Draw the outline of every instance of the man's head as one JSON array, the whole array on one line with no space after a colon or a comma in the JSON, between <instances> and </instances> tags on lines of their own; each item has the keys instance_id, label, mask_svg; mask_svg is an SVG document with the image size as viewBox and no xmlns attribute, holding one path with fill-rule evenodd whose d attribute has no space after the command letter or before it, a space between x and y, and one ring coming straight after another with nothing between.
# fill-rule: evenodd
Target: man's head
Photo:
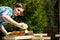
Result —
<instances>
[{"instance_id":1,"label":"man's head","mask_svg":"<svg viewBox=\"0 0 60 40\"><path fill-rule=\"evenodd\" d=\"M24 9L24 5L21 3L16 3L14 7L14 15L17 16L21 15L23 13Z\"/></svg>"}]
</instances>

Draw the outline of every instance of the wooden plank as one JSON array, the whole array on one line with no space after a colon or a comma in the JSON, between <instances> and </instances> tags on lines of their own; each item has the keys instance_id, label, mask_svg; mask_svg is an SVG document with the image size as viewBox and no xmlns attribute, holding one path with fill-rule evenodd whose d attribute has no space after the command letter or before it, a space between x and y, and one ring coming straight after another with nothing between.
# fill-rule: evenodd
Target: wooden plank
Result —
<instances>
[{"instance_id":1,"label":"wooden plank","mask_svg":"<svg viewBox=\"0 0 60 40\"><path fill-rule=\"evenodd\" d=\"M32 36L19 36L15 37L15 39L30 39L34 37Z\"/></svg>"},{"instance_id":2,"label":"wooden plank","mask_svg":"<svg viewBox=\"0 0 60 40\"><path fill-rule=\"evenodd\" d=\"M43 39L51 39L51 37L43 37Z\"/></svg>"},{"instance_id":3,"label":"wooden plank","mask_svg":"<svg viewBox=\"0 0 60 40\"><path fill-rule=\"evenodd\" d=\"M5 40L12 40L23 39L37 39L44 40L44 36L48 36L47 35L46 33L41 34L43 33L39 34L35 34L32 36L33 35L27 36L6 36L2 38ZM45 37L46 39L48 38L46 37ZM50 39L49 37L48 39Z\"/></svg>"},{"instance_id":4,"label":"wooden plank","mask_svg":"<svg viewBox=\"0 0 60 40\"><path fill-rule=\"evenodd\" d=\"M34 40L40 40L38 39L43 40L51 40L51 37L35 37L31 39Z\"/></svg>"},{"instance_id":5,"label":"wooden plank","mask_svg":"<svg viewBox=\"0 0 60 40\"><path fill-rule=\"evenodd\" d=\"M55 37L60 37L60 34L55 34Z\"/></svg>"},{"instance_id":6,"label":"wooden plank","mask_svg":"<svg viewBox=\"0 0 60 40\"><path fill-rule=\"evenodd\" d=\"M9 39L13 40L22 39L30 39L34 37L32 36L10 36L12 37L8 36L10 37L7 36L2 38L5 40L11 40Z\"/></svg>"},{"instance_id":7,"label":"wooden plank","mask_svg":"<svg viewBox=\"0 0 60 40\"><path fill-rule=\"evenodd\" d=\"M40 34L34 34L35 37L40 37L47 36L47 33L43 34L42 33Z\"/></svg>"}]
</instances>

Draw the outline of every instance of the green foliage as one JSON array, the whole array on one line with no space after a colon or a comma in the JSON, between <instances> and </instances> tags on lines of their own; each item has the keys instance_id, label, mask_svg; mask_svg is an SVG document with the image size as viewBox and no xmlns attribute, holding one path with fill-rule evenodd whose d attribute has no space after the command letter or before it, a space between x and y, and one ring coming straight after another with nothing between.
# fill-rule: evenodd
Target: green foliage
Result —
<instances>
[{"instance_id":1,"label":"green foliage","mask_svg":"<svg viewBox=\"0 0 60 40\"><path fill-rule=\"evenodd\" d=\"M29 25L29 28L27 29L32 30L37 33L40 32L42 32L44 27L47 26L47 16L45 15L46 13L44 9L44 4L45 2L41 0L28 0L30 1L26 0L24 2L24 3L26 10L25 8L24 16L26 20L25 22Z\"/></svg>"},{"instance_id":2,"label":"green foliage","mask_svg":"<svg viewBox=\"0 0 60 40\"><path fill-rule=\"evenodd\" d=\"M50 26L54 26L55 24L55 18L54 7L52 3L54 2L50 0L7 0L3 1L5 0L0 0L0 6L9 6L13 8L14 4L17 2L22 2L24 4L25 10L23 16L15 17L14 20L18 22L23 22L27 23L29 27L28 30L33 30L33 32L38 33L42 33L43 31L43 29L44 27L49 25ZM9 24L5 26L8 31L21 30L23 30L16 27L13 27L13 26Z\"/></svg>"},{"instance_id":3,"label":"green foliage","mask_svg":"<svg viewBox=\"0 0 60 40\"><path fill-rule=\"evenodd\" d=\"M2 4L0 6L8 6L13 7L13 6L16 2L16 0L0 0L0 4Z\"/></svg>"},{"instance_id":4,"label":"green foliage","mask_svg":"<svg viewBox=\"0 0 60 40\"><path fill-rule=\"evenodd\" d=\"M46 15L48 18L48 26L55 26L56 22L55 24L56 20L55 22L56 17L55 19L56 16L56 13L54 12L55 8L54 10L54 4L55 6L54 0L47 0L46 3L45 7ZM55 1L56 1L57 0L55 0Z\"/></svg>"}]
</instances>

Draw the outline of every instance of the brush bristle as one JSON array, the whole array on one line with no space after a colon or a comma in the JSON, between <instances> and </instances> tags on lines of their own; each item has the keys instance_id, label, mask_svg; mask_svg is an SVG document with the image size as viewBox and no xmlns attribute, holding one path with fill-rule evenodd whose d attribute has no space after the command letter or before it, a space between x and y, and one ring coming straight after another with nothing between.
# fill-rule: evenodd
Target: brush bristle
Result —
<instances>
[{"instance_id":1,"label":"brush bristle","mask_svg":"<svg viewBox=\"0 0 60 40\"><path fill-rule=\"evenodd\" d=\"M29 32L26 28L25 31L25 35L29 35Z\"/></svg>"}]
</instances>

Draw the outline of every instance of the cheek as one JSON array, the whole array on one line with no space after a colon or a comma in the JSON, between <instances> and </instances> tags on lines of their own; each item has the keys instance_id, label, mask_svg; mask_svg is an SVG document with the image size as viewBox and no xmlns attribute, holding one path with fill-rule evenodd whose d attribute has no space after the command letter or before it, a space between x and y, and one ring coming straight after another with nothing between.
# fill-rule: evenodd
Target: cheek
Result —
<instances>
[{"instance_id":1,"label":"cheek","mask_svg":"<svg viewBox=\"0 0 60 40\"><path fill-rule=\"evenodd\" d=\"M21 14L17 13L15 14L18 16Z\"/></svg>"},{"instance_id":2,"label":"cheek","mask_svg":"<svg viewBox=\"0 0 60 40\"><path fill-rule=\"evenodd\" d=\"M13 15L18 16L18 14L16 13Z\"/></svg>"}]
</instances>

